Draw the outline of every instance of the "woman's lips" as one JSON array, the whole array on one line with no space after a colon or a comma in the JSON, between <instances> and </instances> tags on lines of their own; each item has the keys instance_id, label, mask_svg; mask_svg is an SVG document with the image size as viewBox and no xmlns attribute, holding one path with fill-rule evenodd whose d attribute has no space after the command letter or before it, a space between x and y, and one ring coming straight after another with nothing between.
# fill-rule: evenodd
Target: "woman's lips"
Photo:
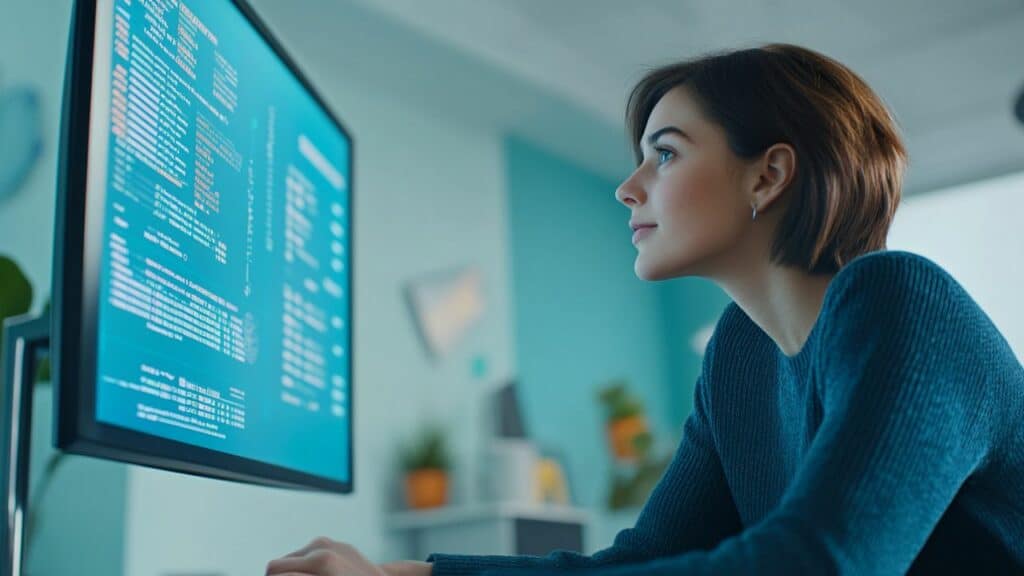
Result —
<instances>
[{"instance_id":1,"label":"woman's lips","mask_svg":"<svg viewBox=\"0 0 1024 576\"><path fill-rule=\"evenodd\" d=\"M652 233L656 227L655 225L641 225L636 228L632 237L633 244L637 243L641 240L645 238Z\"/></svg>"}]
</instances>

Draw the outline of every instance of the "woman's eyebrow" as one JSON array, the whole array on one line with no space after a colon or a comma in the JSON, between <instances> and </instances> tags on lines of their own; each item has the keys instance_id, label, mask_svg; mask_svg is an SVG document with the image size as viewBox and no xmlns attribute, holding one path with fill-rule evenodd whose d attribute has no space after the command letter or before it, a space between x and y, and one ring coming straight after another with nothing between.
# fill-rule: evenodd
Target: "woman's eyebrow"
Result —
<instances>
[{"instance_id":1,"label":"woman's eyebrow","mask_svg":"<svg viewBox=\"0 0 1024 576\"><path fill-rule=\"evenodd\" d=\"M649 145L653 145L659 137L667 133L676 134L691 143L693 143L693 139L684 131L674 126L666 126L657 130L648 136L647 140Z\"/></svg>"}]
</instances>

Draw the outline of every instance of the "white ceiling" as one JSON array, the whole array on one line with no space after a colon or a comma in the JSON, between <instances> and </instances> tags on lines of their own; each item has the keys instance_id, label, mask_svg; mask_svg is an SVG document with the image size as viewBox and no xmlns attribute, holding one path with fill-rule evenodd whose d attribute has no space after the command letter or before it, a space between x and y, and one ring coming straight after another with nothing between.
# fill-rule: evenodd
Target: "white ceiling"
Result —
<instances>
[{"instance_id":1,"label":"white ceiling","mask_svg":"<svg viewBox=\"0 0 1024 576\"><path fill-rule=\"evenodd\" d=\"M631 85L650 67L712 50L742 47L777 41L797 43L836 57L862 75L891 107L903 130L912 159L904 190L913 193L1024 169L1024 128L1012 118L1013 95L1024 87L1024 0L850 0L436 0L338 0L290 4L290 18L306 18L306 30L330 26L331 18L349 18L346 6L358 6L478 62L482 62L579 108L621 135L624 105ZM607 164L612 154L592 153L575 146L586 165ZM606 168L605 173L619 177L624 166ZM268 12L281 12L270 1L263 0Z\"/></svg>"}]
</instances>

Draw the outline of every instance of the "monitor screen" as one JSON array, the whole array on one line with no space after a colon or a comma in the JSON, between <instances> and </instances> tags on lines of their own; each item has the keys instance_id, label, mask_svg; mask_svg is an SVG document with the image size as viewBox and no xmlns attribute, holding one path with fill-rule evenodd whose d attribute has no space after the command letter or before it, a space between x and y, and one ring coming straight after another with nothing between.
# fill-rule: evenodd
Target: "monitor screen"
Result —
<instances>
[{"instance_id":1,"label":"monitor screen","mask_svg":"<svg viewBox=\"0 0 1024 576\"><path fill-rule=\"evenodd\" d=\"M245 481L347 492L352 488L351 139L245 3L228 0L103 0L77 3L65 99L55 288L55 352L58 364L58 445L66 450L185 472Z\"/></svg>"}]
</instances>

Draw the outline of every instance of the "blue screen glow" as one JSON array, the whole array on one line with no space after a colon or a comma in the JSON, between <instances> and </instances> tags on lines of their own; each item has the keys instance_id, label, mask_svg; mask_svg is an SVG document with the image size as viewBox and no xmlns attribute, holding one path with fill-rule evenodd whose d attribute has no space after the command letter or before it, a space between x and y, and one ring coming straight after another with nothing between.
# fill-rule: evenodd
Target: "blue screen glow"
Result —
<instances>
[{"instance_id":1,"label":"blue screen glow","mask_svg":"<svg viewBox=\"0 0 1024 576\"><path fill-rule=\"evenodd\" d=\"M342 482L350 481L349 458L350 230L350 142L231 2L218 0L115 0L112 5L112 37L96 39L111 55L109 113L98 323L96 419L105 423Z\"/></svg>"}]
</instances>

